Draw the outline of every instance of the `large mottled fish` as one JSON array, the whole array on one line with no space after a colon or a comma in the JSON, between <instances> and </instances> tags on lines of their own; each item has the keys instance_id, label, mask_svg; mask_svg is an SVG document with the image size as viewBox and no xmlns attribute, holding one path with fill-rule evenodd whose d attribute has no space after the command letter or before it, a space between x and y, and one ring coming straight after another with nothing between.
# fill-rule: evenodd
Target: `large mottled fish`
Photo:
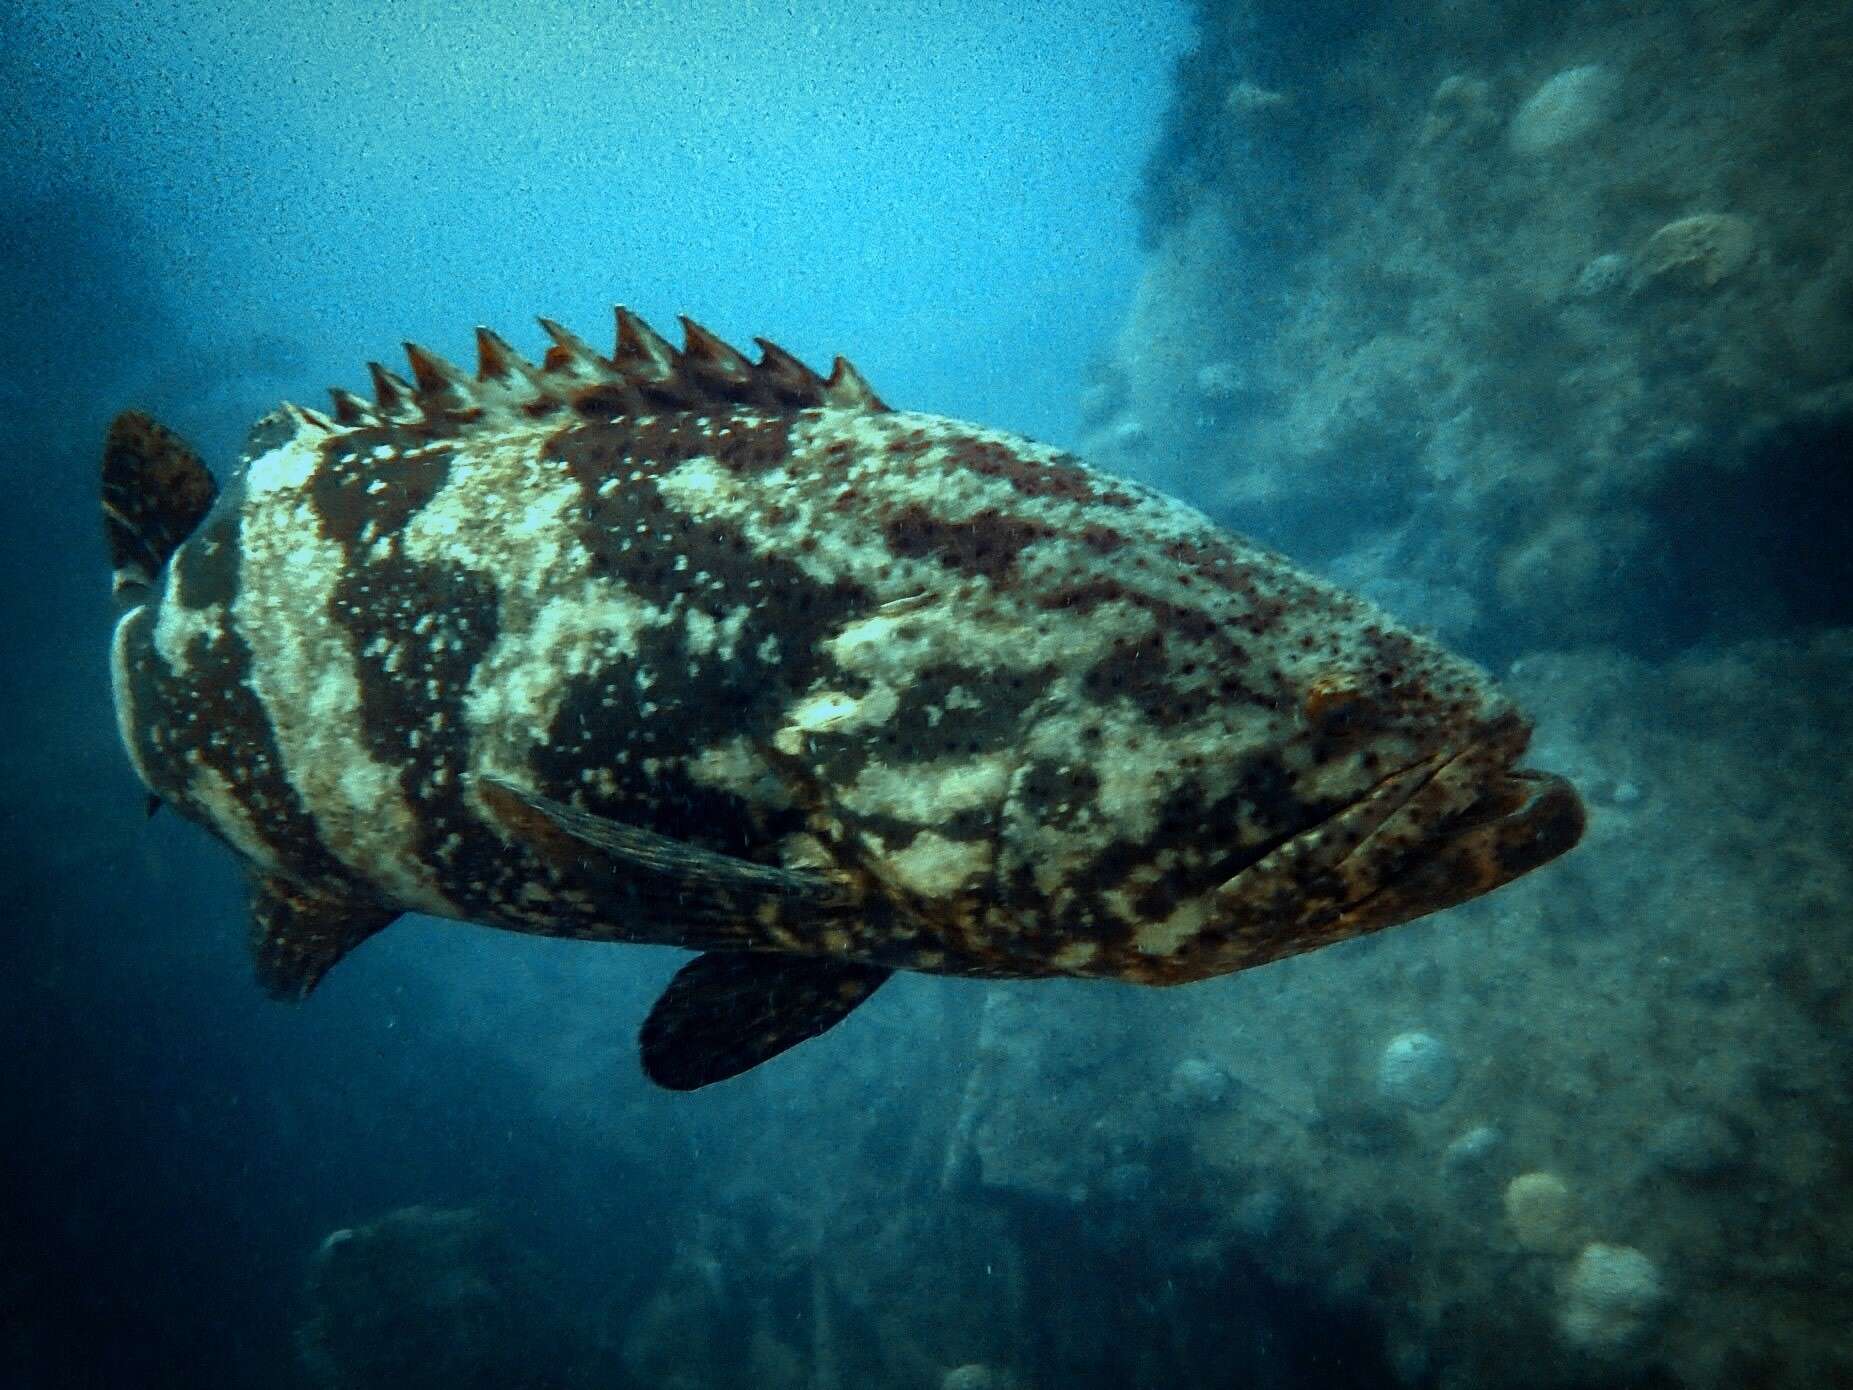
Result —
<instances>
[{"instance_id":1,"label":"large mottled fish","mask_svg":"<svg viewBox=\"0 0 1853 1390\"><path fill-rule=\"evenodd\" d=\"M1530 726L1478 668L1170 498L1017 436L886 406L843 359L826 380L768 342L753 362L688 320L680 351L622 308L610 358L543 319L553 344L537 367L483 329L474 377L410 344L411 383L373 364L374 401L335 390L332 415L286 405L260 422L223 492L185 444L140 413L115 421L102 465L103 508L122 614L111 658L121 737L146 787L230 845L252 877L256 969L275 995L303 997L346 952L408 910L539 934L697 948L643 1025L643 1065L658 1084L686 1090L734 1075L833 1025L898 969L983 977L1081 976L1170 985L1239 970L1408 920L1491 890L1570 849L1583 829L1579 799L1561 778L1515 768Z\"/></svg>"}]
</instances>

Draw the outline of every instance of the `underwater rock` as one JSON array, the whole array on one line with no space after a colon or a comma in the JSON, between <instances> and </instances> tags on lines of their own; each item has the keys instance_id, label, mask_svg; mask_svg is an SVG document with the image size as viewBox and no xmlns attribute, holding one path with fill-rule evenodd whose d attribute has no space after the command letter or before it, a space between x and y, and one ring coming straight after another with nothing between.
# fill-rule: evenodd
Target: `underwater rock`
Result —
<instances>
[{"instance_id":1,"label":"underwater rock","mask_svg":"<svg viewBox=\"0 0 1853 1390\"><path fill-rule=\"evenodd\" d=\"M981 1363L969 1363L946 1371L940 1382L940 1390L1019 1390L1019 1382L1010 1372Z\"/></svg>"},{"instance_id":2,"label":"underwater rock","mask_svg":"<svg viewBox=\"0 0 1853 1390\"><path fill-rule=\"evenodd\" d=\"M1246 79L1234 81L1227 89L1223 103L1225 112L1233 117L1244 118L1280 109L1290 102L1286 94L1260 86Z\"/></svg>"},{"instance_id":3,"label":"underwater rock","mask_svg":"<svg viewBox=\"0 0 1853 1390\"><path fill-rule=\"evenodd\" d=\"M1640 785L1632 780L1625 779L1615 783L1607 798L1610 804L1620 808L1627 808L1637 805L1643 798L1644 792Z\"/></svg>"},{"instance_id":4,"label":"underwater rock","mask_svg":"<svg viewBox=\"0 0 1853 1390\"><path fill-rule=\"evenodd\" d=\"M1225 1070L1204 1058L1192 1056L1180 1060L1172 1071L1167 1089L1167 1097L1174 1105L1193 1110L1207 1110L1215 1108L1227 1100L1234 1088L1234 1082Z\"/></svg>"},{"instance_id":5,"label":"underwater rock","mask_svg":"<svg viewBox=\"0 0 1853 1390\"><path fill-rule=\"evenodd\" d=\"M1110 443L1117 448L1132 450L1142 447L1149 442L1150 432L1143 422L1135 418L1125 417L1116 422L1109 430Z\"/></svg>"},{"instance_id":6,"label":"underwater rock","mask_svg":"<svg viewBox=\"0 0 1853 1390\"><path fill-rule=\"evenodd\" d=\"M1750 223L1742 217L1722 213L1701 213L1667 223L1650 236L1638 258L1640 271L1646 279L1680 287L1709 289L1748 265L1756 249L1756 235Z\"/></svg>"},{"instance_id":7,"label":"underwater rock","mask_svg":"<svg viewBox=\"0 0 1853 1390\"><path fill-rule=\"evenodd\" d=\"M1514 1178L1505 1190L1503 1202L1506 1219L1517 1241L1524 1249L1537 1253L1567 1253L1576 1247L1578 1237L1575 1201L1568 1187L1556 1174L1545 1171L1531 1171Z\"/></svg>"},{"instance_id":8,"label":"underwater rock","mask_svg":"<svg viewBox=\"0 0 1853 1390\"><path fill-rule=\"evenodd\" d=\"M1429 144L1454 133L1475 134L1494 123L1489 100L1490 87L1484 80L1455 74L1442 80L1432 94L1428 113L1419 138L1422 144Z\"/></svg>"},{"instance_id":9,"label":"underwater rock","mask_svg":"<svg viewBox=\"0 0 1853 1390\"><path fill-rule=\"evenodd\" d=\"M1785 328L1800 371L1810 380L1829 380L1853 373L1853 248L1846 250L1826 270L1800 290L1789 309Z\"/></svg>"},{"instance_id":10,"label":"underwater rock","mask_svg":"<svg viewBox=\"0 0 1853 1390\"><path fill-rule=\"evenodd\" d=\"M1639 608L1664 595L1667 583L1665 548L1659 529L1646 512L1621 508L1596 516L1569 512L1547 519L1537 530L1509 545L1500 557L1494 581L1500 597L1512 610L1531 612L1540 630L1562 640L1590 640L1615 634Z\"/></svg>"},{"instance_id":11,"label":"underwater rock","mask_svg":"<svg viewBox=\"0 0 1853 1390\"><path fill-rule=\"evenodd\" d=\"M471 1209L447 1210L416 1206L395 1211L372 1223L331 1233L311 1256L307 1287L308 1316L296 1332L308 1384L333 1390L411 1390L427 1386L485 1390L562 1381L571 1363L570 1336L553 1312L559 1303L550 1278L533 1256L516 1245L499 1224Z\"/></svg>"},{"instance_id":12,"label":"underwater rock","mask_svg":"<svg viewBox=\"0 0 1853 1390\"><path fill-rule=\"evenodd\" d=\"M1744 1145L1738 1135L1717 1116L1707 1113L1692 1113L1675 1117L1656 1131L1648 1146L1649 1157L1660 1168L1686 1178L1702 1179L1718 1176L1740 1165L1745 1157Z\"/></svg>"},{"instance_id":13,"label":"underwater rock","mask_svg":"<svg viewBox=\"0 0 1853 1390\"><path fill-rule=\"evenodd\" d=\"M1509 132L1509 144L1516 153L1528 156L1543 155L1583 139L1606 121L1613 107L1617 84L1614 75L1600 65L1586 65L1561 71L1546 82L1523 104L1513 118Z\"/></svg>"},{"instance_id":14,"label":"underwater rock","mask_svg":"<svg viewBox=\"0 0 1853 1390\"><path fill-rule=\"evenodd\" d=\"M1467 1129L1449 1143L1443 1153L1442 1160L1444 1168L1452 1174L1461 1175L1484 1173L1499 1149L1503 1146L1504 1136L1496 1126L1482 1122Z\"/></svg>"},{"instance_id":15,"label":"underwater rock","mask_svg":"<svg viewBox=\"0 0 1853 1390\"><path fill-rule=\"evenodd\" d=\"M1559 1315L1559 1329L1565 1341L1580 1350L1602 1357L1626 1351L1634 1346L1666 1302L1667 1295L1659 1267L1641 1251L1627 1246L1592 1243L1583 1248L1565 1279Z\"/></svg>"},{"instance_id":16,"label":"underwater rock","mask_svg":"<svg viewBox=\"0 0 1853 1390\"><path fill-rule=\"evenodd\" d=\"M1199 369L1196 375L1196 383L1199 394L1207 401L1219 403L1226 402L1244 393L1249 387L1247 376L1241 365L1231 359L1223 359L1208 364Z\"/></svg>"},{"instance_id":17,"label":"underwater rock","mask_svg":"<svg viewBox=\"0 0 1853 1390\"><path fill-rule=\"evenodd\" d=\"M1155 1175L1149 1164L1138 1162L1123 1162L1114 1165L1107 1170L1101 1183L1101 1195L1111 1201L1131 1204L1144 1201L1152 1192L1155 1185Z\"/></svg>"},{"instance_id":18,"label":"underwater rock","mask_svg":"<svg viewBox=\"0 0 1853 1390\"><path fill-rule=\"evenodd\" d=\"M1244 1237L1253 1242L1265 1242L1275 1237L1286 1223L1290 1210L1290 1203L1286 1190L1278 1182L1266 1181L1244 1195L1236 1205L1233 1215L1233 1227Z\"/></svg>"},{"instance_id":19,"label":"underwater rock","mask_svg":"<svg viewBox=\"0 0 1853 1390\"><path fill-rule=\"evenodd\" d=\"M1610 297L1626 287L1631 278L1633 266L1629 257L1620 252L1609 252L1594 257L1582 267L1569 289L1569 295L1575 299L1592 300Z\"/></svg>"},{"instance_id":20,"label":"underwater rock","mask_svg":"<svg viewBox=\"0 0 1853 1390\"><path fill-rule=\"evenodd\" d=\"M1384 1049L1377 1068L1377 1090L1384 1099L1417 1110L1432 1110L1443 1104L1452 1094L1458 1081L1459 1068L1451 1048L1444 1042L1425 1032L1413 1031L1396 1036Z\"/></svg>"},{"instance_id":21,"label":"underwater rock","mask_svg":"<svg viewBox=\"0 0 1853 1390\"><path fill-rule=\"evenodd\" d=\"M711 1329L736 1320L739 1309L731 1303L725 1273L716 1256L702 1245L685 1246L666 1270L656 1291L637 1309L624 1336L620 1354L625 1369L635 1384L657 1386L687 1385L702 1386L721 1383L725 1377Z\"/></svg>"}]
</instances>

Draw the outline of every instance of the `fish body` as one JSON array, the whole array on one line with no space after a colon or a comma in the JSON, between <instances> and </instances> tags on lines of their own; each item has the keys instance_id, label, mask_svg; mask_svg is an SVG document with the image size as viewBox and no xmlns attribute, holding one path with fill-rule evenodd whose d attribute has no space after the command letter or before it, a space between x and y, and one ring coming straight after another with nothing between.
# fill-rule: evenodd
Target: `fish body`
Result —
<instances>
[{"instance_id":1,"label":"fish body","mask_svg":"<svg viewBox=\"0 0 1853 1390\"><path fill-rule=\"evenodd\" d=\"M707 952L678 976L644 1028L645 1068L661 1083L689 1088L735 1073L836 1022L896 969L986 977L1089 976L1165 985L1216 976L1400 922L1482 893L1564 852L1582 832L1578 799L1561 779L1514 769L1530 726L1480 669L1173 499L1010 433L887 407L841 358L826 380L769 344L754 363L692 323L679 350L621 309L617 350L602 357L555 324L546 360L532 366L484 330L474 377L413 346L411 383L374 366L375 401L337 392L331 416L287 405L261 422L222 493L181 443L139 414L119 419L104 454L104 516L122 597L111 662L122 742L151 793L217 834L252 875L258 973L275 994L303 996L345 952L407 910L544 935L681 945Z\"/></svg>"}]
</instances>

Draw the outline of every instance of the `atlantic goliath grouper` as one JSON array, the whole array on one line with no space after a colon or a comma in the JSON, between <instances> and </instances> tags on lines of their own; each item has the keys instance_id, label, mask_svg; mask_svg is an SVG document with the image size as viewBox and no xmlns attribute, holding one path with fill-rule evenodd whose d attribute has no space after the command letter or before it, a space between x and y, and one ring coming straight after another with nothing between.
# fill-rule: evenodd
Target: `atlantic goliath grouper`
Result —
<instances>
[{"instance_id":1,"label":"atlantic goliath grouper","mask_svg":"<svg viewBox=\"0 0 1853 1390\"><path fill-rule=\"evenodd\" d=\"M642 1065L659 1085L688 1090L737 1074L834 1025L898 970L982 977L1084 976L1164 986L1224 974L1400 923L1488 892L1567 851L1583 830L1581 803L1563 779L1516 768L1530 725L1480 669L1175 500L1017 436L886 406L842 358L826 380L769 342L755 363L687 319L680 351L622 308L610 358L544 319L552 345L536 367L482 329L475 377L410 344L411 383L373 364L373 402L336 389L332 415L286 404L260 422L223 492L185 444L137 412L114 421L102 466L103 511L122 614L113 636L113 685L122 741L148 790L228 843L251 875L257 974L274 995L302 998L346 952L408 911L546 935L696 948L642 1025Z\"/></svg>"}]
</instances>

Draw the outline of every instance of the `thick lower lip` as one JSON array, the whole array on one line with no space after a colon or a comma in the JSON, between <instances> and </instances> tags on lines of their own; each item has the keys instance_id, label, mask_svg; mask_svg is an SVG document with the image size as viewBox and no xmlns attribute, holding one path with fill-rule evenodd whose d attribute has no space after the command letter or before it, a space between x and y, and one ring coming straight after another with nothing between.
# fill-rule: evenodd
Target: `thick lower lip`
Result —
<instances>
[{"instance_id":1,"label":"thick lower lip","mask_svg":"<svg viewBox=\"0 0 1853 1390\"><path fill-rule=\"evenodd\" d=\"M1584 808L1572 785L1559 775L1530 769L1510 769L1464 813L1452 829L1451 839L1477 841L1494 854L1500 867L1517 876L1566 852L1580 840L1586 824Z\"/></svg>"},{"instance_id":2,"label":"thick lower lip","mask_svg":"<svg viewBox=\"0 0 1853 1390\"><path fill-rule=\"evenodd\" d=\"M1419 916L1486 894L1563 854L1580 840L1586 822L1583 807L1571 784L1555 774L1509 766L1517 751L1505 740L1493 739L1473 746L1447 760L1387 818L1375 837L1381 858L1369 870L1359 864L1351 876L1368 891L1353 899L1351 913L1377 927Z\"/></svg>"},{"instance_id":3,"label":"thick lower lip","mask_svg":"<svg viewBox=\"0 0 1853 1390\"><path fill-rule=\"evenodd\" d=\"M1222 891L1261 894L1271 887L1355 904L1408 881L1431 877L1445 864L1458 876L1466 859L1475 861L1481 892L1544 862L1571 847L1580 837L1584 818L1579 800L1567 781L1552 774L1510 767L1527 740L1524 726L1501 724L1487 736L1454 753L1433 755L1384 779L1372 792L1318 827L1299 836L1229 880Z\"/></svg>"}]
</instances>

